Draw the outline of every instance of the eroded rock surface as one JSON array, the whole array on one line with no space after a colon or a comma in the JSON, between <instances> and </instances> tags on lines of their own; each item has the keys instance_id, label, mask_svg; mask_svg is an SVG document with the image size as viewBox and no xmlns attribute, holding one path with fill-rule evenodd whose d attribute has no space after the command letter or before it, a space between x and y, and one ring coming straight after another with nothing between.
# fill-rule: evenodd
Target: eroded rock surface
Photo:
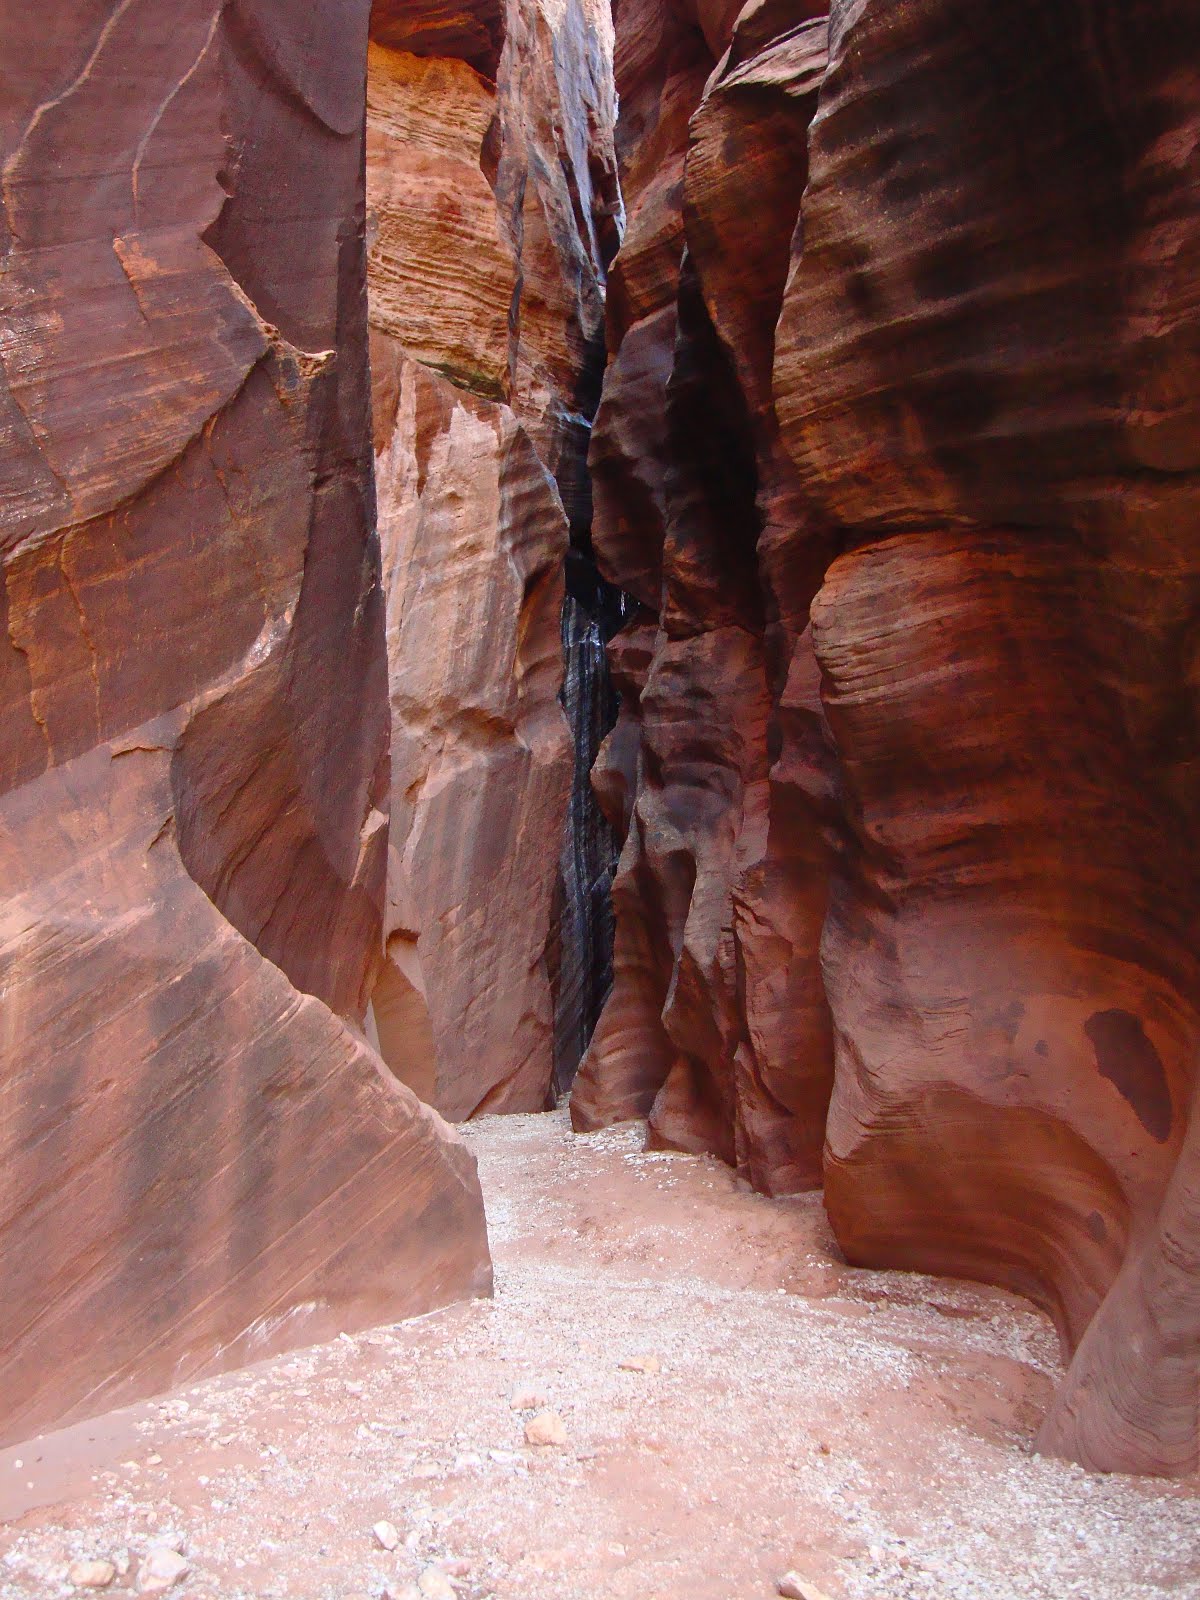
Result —
<instances>
[{"instance_id":1,"label":"eroded rock surface","mask_svg":"<svg viewBox=\"0 0 1200 1600\"><path fill-rule=\"evenodd\" d=\"M629 236L613 270L608 369L594 443L598 550L606 576L638 596L646 615L613 662L631 689L596 780L606 805L628 828L616 890L616 986L574 1093L577 1125L648 1113L655 1143L717 1152L769 1192L820 1184L842 1246L852 1261L974 1276L1021 1290L1051 1311L1073 1362L1040 1441L1096 1467L1184 1472L1197 1466L1200 1207L1192 1112L1200 988L1195 956L1197 765L1194 640L1200 608L1195 369L1200 238L1200 22L1191 8L1083 5L1052 23L1031 3L983 15L966 0L838 0L828 24L812 8L752 0L736 19L641 0L615 7Z\"/></svg>"},{"instance_id":2,"label":"eroded rock surface","mask_svg":"<svg viewBox=\"0 0 1200 1600\"><path fill-rule=\"evenodd\" d=\"M604 606L587 547L591 508L585 461L603 356L604 275L618 228L609 26L599 3L510 0L498 21L483 3L474 11L481 30L505 42L489 67L469 45L460 10L425 4L374 11L368 90L370 293L378 479L392 715L392 812L386 962L373 1007L381 1050L394 1071L449 1116L543 1108L557 1063L569 1082L597 1004L590 982L604 938L609 843L585 787L572 808L573 733L560 705L565 641L573 686L574 738L596 741L583 723L609 703L602 662L584 662ZM567 556L598 604L563 629Z\"/></svg>"},{"instance_id":3,"label":"eroded rock surface","mask_svg":"<svg viewBox=\"0 0 1200 1600\"><path fill-rule=\"evenodd\" d=\"M594 539L605 572L641 600L648 618L612 648L622 717L597 781L604 795L619 772L628 832L617 881L616 987L576 1086L572 1107L580 1127L647 1113L656 1142L718 1153L771 1193L819 1182L824 1115L831 1079L828 1012L815 955L824 903L824 845L813 821L819 798L806 794L823 749L815 724L806 609L829 542L804 520L793 468L781 445L771 397L773 327L787 281L792 225L805 182L807 129L825 66L826 24L796 19L795 7L757 8L744 18L716 73L702 19L662 8L659 32L624 8L617 10L617 86L633 123L618 130L631 195L629 235L614 266L610 337L615 342L593 444L597 515ZM713 46L724 52L734 19L725 17ZM769 739L783 742L772 767Z\"/></svg>"},{"instance_id":4,"label":"eroded rock surface","mask_svg":"<svg viewBox=\"0 0 1200 1600\"><path fill-rule=\"evenodd\" d=\"M281 0L20 4L0 4L7 58L0 235L0 611L0 1437L10 1439L205 1372L487 1289L490 1273L475 1163L451 1131L390 1077L358 1031L376 980L385 894L388 786L384 604L372 520L361 179L366 6L329 0L299 10Z\"/></svg>"}]
</instances>

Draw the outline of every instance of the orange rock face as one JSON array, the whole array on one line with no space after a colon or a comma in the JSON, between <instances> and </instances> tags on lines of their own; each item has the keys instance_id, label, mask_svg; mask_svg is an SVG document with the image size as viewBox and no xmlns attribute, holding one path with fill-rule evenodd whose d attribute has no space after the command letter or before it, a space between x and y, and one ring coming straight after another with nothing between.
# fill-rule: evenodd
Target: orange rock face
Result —
<instances>
[{"instance_id":1,"label":"orange rock face","mask_svg":"<svg viewBox=\"0 0 1200 1600\"><path fill-rule=\"evenodd\" d=\"M1200 257L1200 23L1191 7L1082 7L1050 24L1032 3L984 14L964 0L844 0L827 24L798 7L751 0L733 24L637 0L617 7L618 148L632 188L629 261L615 263L608 372L595 441L598 552L649 613L614 665L636 679L596 780L607 805L629 823L617 889L617 984L574 1093L575 1120L585 1127L648 1109L656 1142L718 1151L767 1191L819 1184L850 1260L983 1278L1027 1293L1055 1316L1072 1363L1040 1444L1101 1468L1186 1472L1198 1463L1200 1183L1193 1109L1200 987L1194 955L1197 738L1192 640L1200 607L1195 369Z\"/></svg>"},{"instance_id":2,"label":"orange rock face","mask_svg":"<svg viewBox=\"0 0 1200 1600\"><path fill-rule=\"evenodd\" d=\"M502 17L504 45L490 70L440 27L444 9L428 5L429 31L417 29L422 6L400 8L406 35L376 6L368 78L368 221L376 448L392 722L390 859L385 964L372 1005L380 1047L392 1070L448 1116L543 1108L551 1091L558 1034L570 1037L586 948L572 946L562 908L580 897L561 883L577 840L560 857L574 770L572 735L562 709L564 567L571 545L583 557L590 511L584 465L603 339L603 278L616 212L610 48L601 6L512 0Z\"/></svg>"},{"instance_id":3,"label":"orange rock face","mask_svg":"<svg viewBox=\"0 0 1200 1600\"><path fill-rule=\"evenodd\" d=\"M657 635L642 623L636 651L614 642L614 665L626 699L612 746L635 794L617 883L616 985L573 1094L577 1126L648 1113L655 1143L719 1153L770 1193L819 1183L824 1117L832 1076L829 1013L816 960L826 883L826 848L818 827L823 754L806 612L828 545L815 531L797 553L797 522L803 519L794 469L782 446L771 400L772 332L787 280L792 227L806 175L806 138L825 64L826 26L760 7L741 22L717 74L700 27L664 12L657 63L644 53L653 32L618 10L617 80L622 105L644 106L633 150L619 140L632 181L630 236L613 269L618 285L634 281L622 264L630 247L639 289L614 298L609 329L618 341L606 379L592 454L598 512L594 538L605 573L657 613ZM642 140L658 152L645 188ZM667 191L658 180L664 170L677 173ZM647 262L676 263L651 275Z\"/></svg>"},{"instance_id":4,"label":"orange rock face","mask_svg":"<svg viewBox=\"0 0 1200 1600\"><path fill-rule=\"evenodd\" d=\"M387 687L383 593L372 525L361 190L365 9L328 0L298 10L278 0L106 6L62 0L34 10L0 4L0 30L14 62L4 102L0 393L0 1155L0 1439L12 1438L277 1349L487 1290L490 1271L474 1162L449 1129L391 1078L358 1030L377 977L387 861Z\"/></svg>"}]
</instances>

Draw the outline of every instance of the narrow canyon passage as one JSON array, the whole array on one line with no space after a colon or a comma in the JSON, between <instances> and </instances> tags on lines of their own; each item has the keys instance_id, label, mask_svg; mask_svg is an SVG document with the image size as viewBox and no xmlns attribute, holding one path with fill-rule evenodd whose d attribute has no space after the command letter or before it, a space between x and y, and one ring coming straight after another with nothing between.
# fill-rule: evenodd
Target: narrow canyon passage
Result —
<instances>
[{"instance_id":1,"label":"narrow canyon passage","mask_svg":"<svg viewBox=\"0 0 1200 1600\"><path fill-rule=\"evenodd\" d=\"M1088 1473L1029 1453L1031 1432L1061 1371L1050 1323L1013 1296L961 1284L848 1269L840 1263L816 1196L775 1203L749 1193L719 1161L643 1152L644 1130L635 1124L573 1139L561 1114L484 1119L465 1130L480 1165L496 1267L496 1296L300 1352L0 1456L0 1515L49 1501L11 1526L0 1570L2 1600L36 1600L66 1592L65 1569L78 1558L134 1559L160 1544L178 1545L191 1569L181 1590L196 1600L344 1600L402 1594L432 1567L449 1573L462 1600L769 1600L788 1568L845 1600L1178 1600L1200 1584L1194 1503L1185 1487ZM525 1424L545 1408L562 1417L565 1444L527 1445ZM391 1522L399 1542L387 1552L371 1529Z\"/></svg>"},{"instance_id":2,"label":"narrow canyon passage","mask_svg":"<svg viewBox=\"0 0 1200 1600\"><path fill-rule=\"evenodd\" d=\"M209 1600L757 1600L788 1589L838 1600L1200 1600L1200 37L1195 0L450 0L0 0L0 1600L101 1590Z\"/></svg>"}]
</instances>

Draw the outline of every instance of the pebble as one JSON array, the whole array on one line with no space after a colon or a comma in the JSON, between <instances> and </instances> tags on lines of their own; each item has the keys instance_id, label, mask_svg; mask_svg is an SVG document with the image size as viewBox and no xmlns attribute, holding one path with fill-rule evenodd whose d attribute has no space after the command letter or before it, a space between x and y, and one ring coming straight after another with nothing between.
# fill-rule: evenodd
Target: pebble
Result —
<instances>
[{"instance_id":1,"label":"pebble","mask_svg":"<svg viewBox=\"0 0 1200 1600\"><path fill-rule=\"evenodd\" d=\"M548 1402L548 1397L544 1389L532 1384L519 1384L512 1391L509 1403L511 1410L537 1410L546 1406Z\"/></svg>"},{"instance_id":2,"label":"pebble","mask_svg":"<svg viewBox=\"0 0 1200 1600\"><path fill-rule=\"evenodd\" d=\"M456 1588L446 1573L440 1566L432 1566L425 1569L420 1575L417 1586L420 1594L426 1600L456 1600Z\"/></svg>"},{"instance_id":3,"label":"pebble","mask_svg":"<svg viewBox=\"0 0 1200 1600\"><path fill-rule=\"evenodd\" d=\"M180 1553L166 1546L158 1546L150 1549L140 1563L138 1573L138 1591L143 1594L157 1594L166 1592L190 1572L189 1563Z\"/></svg>"},{"instance_id":4,"label":"pebble","mask_svg":"<svg viewBox=\"0 0 1200 1600\"><path fill-rule=\"evenodd\" d=\"M547 1410L541 1412L527 1423L525 1429L525 1439L529 1445L541 1447L564 1446L567 1442L567 1433L563 1420L556 1412Z\"/></svg>"},{"instance_id":5,"label":"pebble","mask_svg":"<svg viewBox=\"0 0 1200 1600\"><path fill-rule=\"evenodd\" d=\"M813 1583L794 1571L789 1571L779 1578L776 1586L778 1594L786 1600L829 1600L828 1596Z\"/></svg>"},{"instance_id":6,"label":"pebble","mask_svg":"<svg viewBox=\"0 0 1200 1600\"><path fill-rule=\"evenodd\" d=\"M400 1543L400 1535L394 1524L386 1520L380 1520L373 1525L372 1532L379 1545L386 1551L394 1551Z\"/></svg>"},{"instance_id":7,"label":"pebble","mask_svg":"<svg viewBox=\"0 0 1200 1600\"><path fill-rule=\"evenodd\" d=\"M654 1355L639 1355L625 1358L618 1363L619 1370L648 1375L658 1374L661 1369L660 1359Z\"/></svg>"},{"instance_id":8,"label":"pebble","mask_svg":"<svg viewBox=\"0 0 1200 1600\"><path fill-rule=\"evenodd\" d=\"M68 1569L67 1579L75 1588L106 1588L115 1581L117 1570L114 1563L105 1559L85 1559L72 1562Z\"/></svg>"}]
</instances>

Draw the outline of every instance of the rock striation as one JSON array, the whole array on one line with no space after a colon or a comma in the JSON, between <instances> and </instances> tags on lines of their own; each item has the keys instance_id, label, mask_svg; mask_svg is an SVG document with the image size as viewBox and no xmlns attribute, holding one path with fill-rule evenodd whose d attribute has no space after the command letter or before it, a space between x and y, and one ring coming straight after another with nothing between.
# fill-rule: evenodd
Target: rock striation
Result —
<instances>
[{"instance_id":1,"label":"rock striation","mask_svg":"<svg viewBox=\"0 0 1200 1600\"><path fill-rule=\"evenodd\" d=\"M572 1095L577 1127L648 1113L652 1143L717 1152L768 1193L820 1185L841 1245L853 1262L973 1276L1027 1293L1055 1317L1071 1364L1039 1444L1104 1469L1189 1473L1198 1463L1200 1188L1194 1101L1200 980L1195 961L1197 734L1194 641L1200 616L1199 430L1193 373L1200 334L1200 24L1193 7L1082 4L1053 19L1026 1L984 17L968 0L837 0L827 20L805 5L753 0L742 9L617 0L615 62L629 231L611 274L608 366L592 451L599 565L642 609L610 651L623 705L594 782L625 843L615 886L615 987Z\"/></svg>"},{"instance_id":2,"label":"rock striation","mask_svg":"<svg viewBox=\"0 0 1200 1600\"><path fill-rule=\"evenodd\" d=\"M359 1030L377 982L386 894L389 731L383 589L373 524L362 186L366 6L343 0L184 0L184 4L2 1L0 29L13 62L0 115L0 480L0 1440L10 1440L219 1368L489 1289L490 1269L475 1163L453 1132L388 1073Z\"/></svg>"},{"instance_id":3,"label":"rock striation","mask_svg":"<svg viewBox=\"0 0 1200 1600\"><path fill-rule=\"evenodd\" d=\"M587 544L592 510L585 462L603 357L604 278L620 224L613 135L610 27L599 0L508 0L507 6L375 5L369 58L367 159L370 311L375 434L391 707L391 806L385 963L372 996L380 1051L394 1072L448 1117L540 1109L572 1076L598 1003L592 974L603 969L612 845L586 783L586 770L612 715L602 643L613 605L596 579ZM580 783L574 784L576 741L586 748ZM564 662L571 692L563 716Z\"/></svg>"},{"instance_id":4,"label":"rock striation","mask_svg":"<svg viewBox=\"0 0 1200 1600\"><path fill-rule=\"evenodd\" d=\"M713 18L649 6L657 22L618 6L616 69L623 121L617 132L630 217L625 243L612 269L609 363L592 452L596 508L594 540L603 571L639 599L643 619L611 647L622 716L595 779L619 817L625 842L616 884L616 985L572 1096L577 1126L648 1114L654 1143L718 1153L769 1193L819 1184L824 1121L832 1080L830 1019L816 958L828 876L818 793L808 793L823 756L806 611L830 547L808 516L772 408L773 330L787 284L792 228L806 179L807 133L825 66L827 26L787 5Z\"/></svg>"}]
</instances>

